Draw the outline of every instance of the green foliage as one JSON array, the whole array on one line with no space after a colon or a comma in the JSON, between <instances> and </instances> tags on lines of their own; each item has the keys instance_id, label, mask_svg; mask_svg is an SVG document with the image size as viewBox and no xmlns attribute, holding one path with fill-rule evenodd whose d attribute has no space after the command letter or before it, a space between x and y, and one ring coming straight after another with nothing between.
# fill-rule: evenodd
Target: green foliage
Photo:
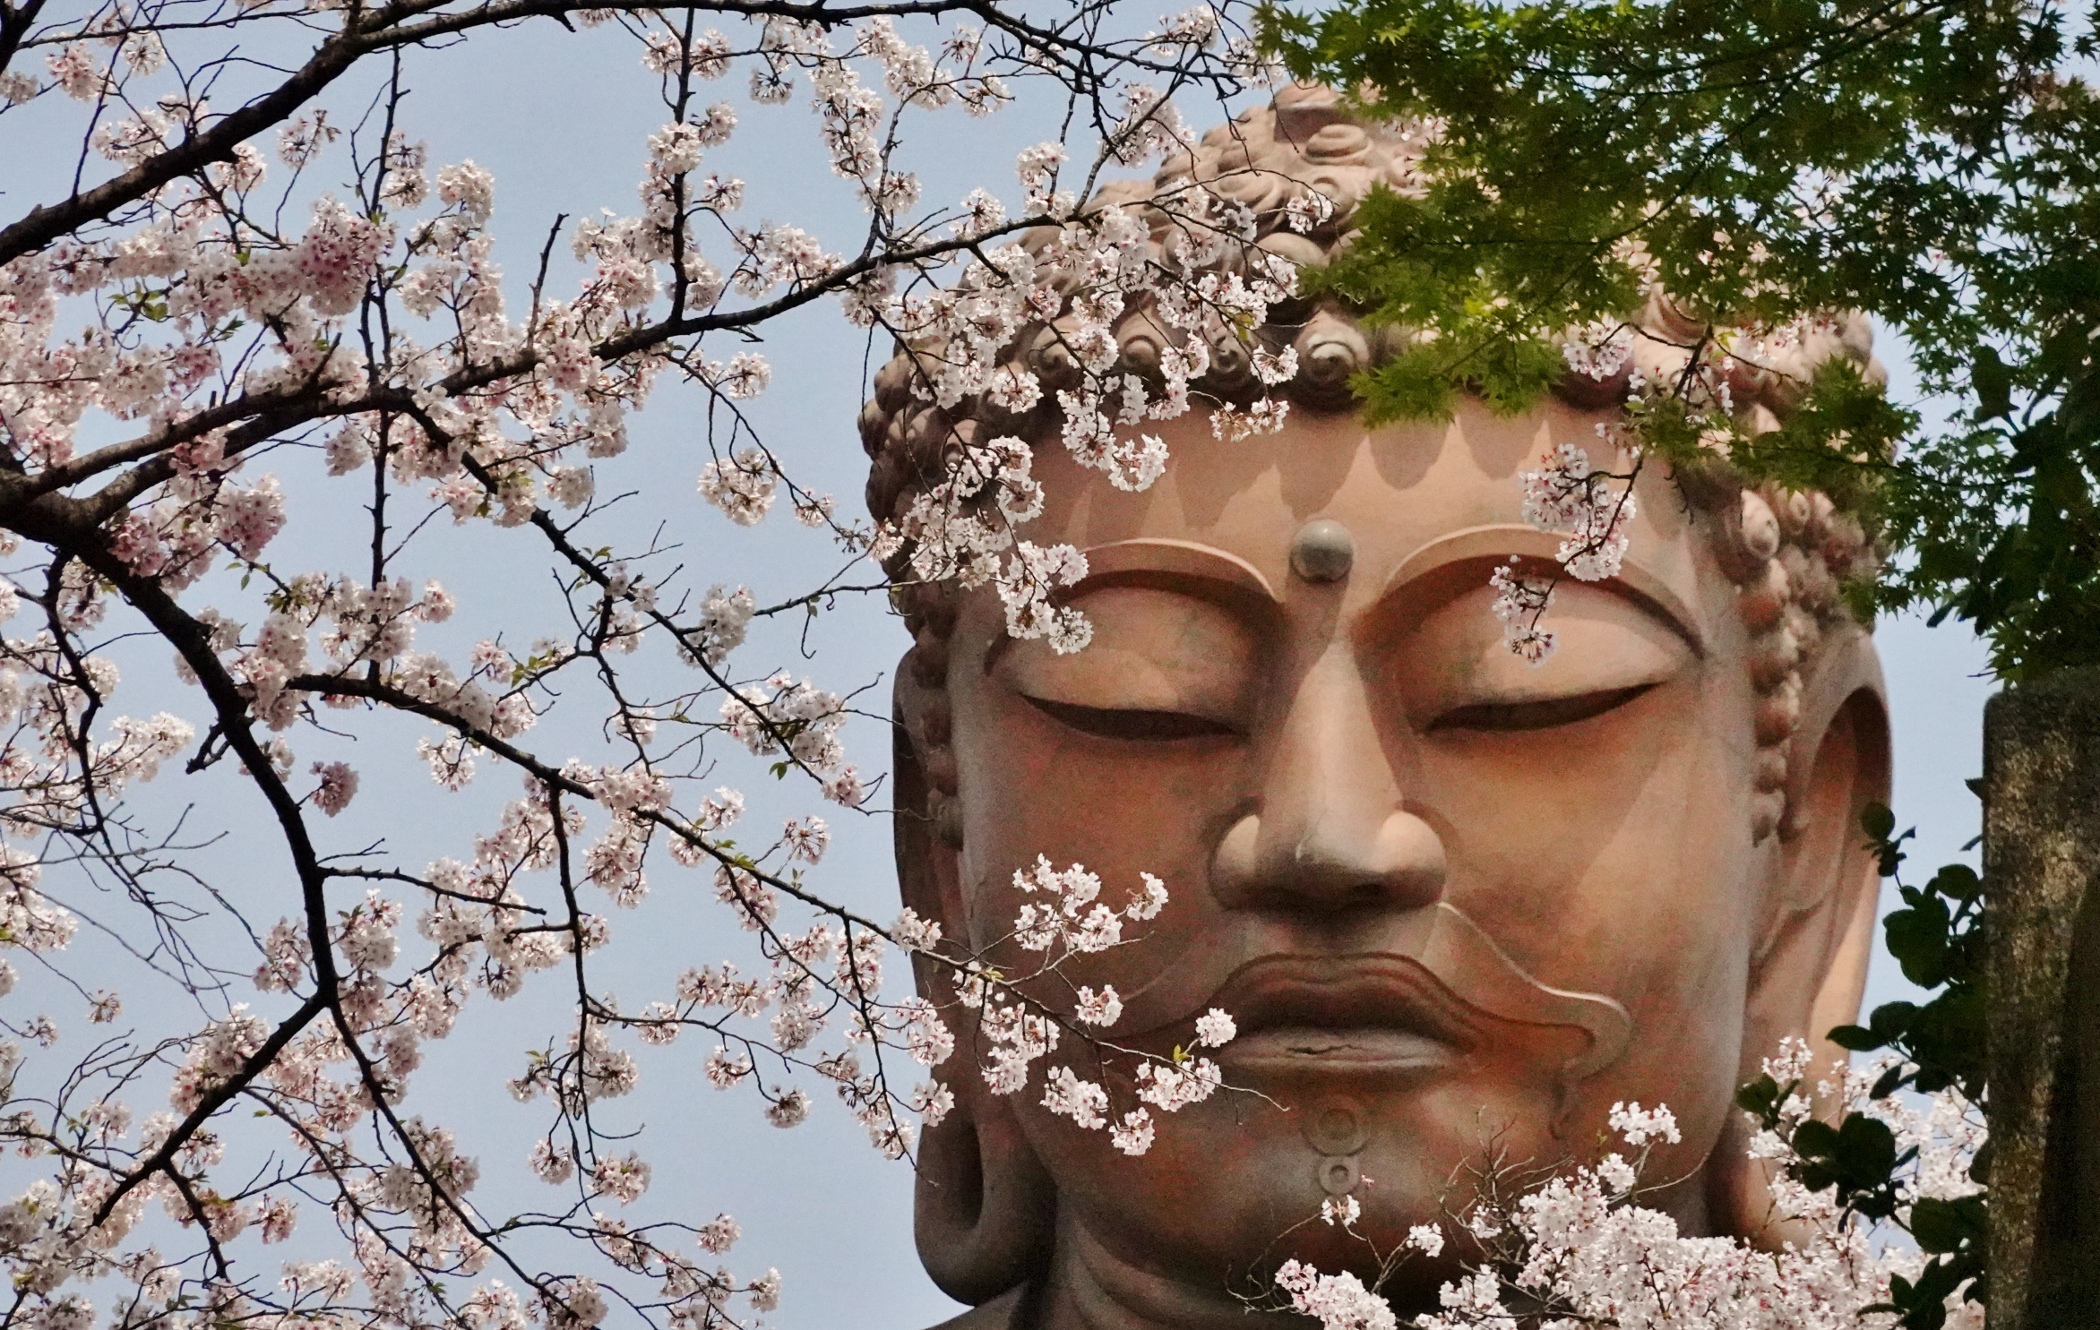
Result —
<instances>
[{"instance_id":1,"label":"green foliage","mask_svg":"<svg viewBox=\"0 0 2100 1330\"><path fill-rule=\"evenodd\" d=\"M1393 238L1394 249L1373 255L1350 251L1304 275L1308 291L1339 296L1365 311L1368 322L1395 324L1436 334L1357 382L1372 421L1447 413L1454 390L1463 387L1503 412L1522 411L1547 390L1563 367L1561 353L1532 327L1531 309L1549 293L1525 289L1541 275L1535 265L1497 261L1510 252L1469 233L1480 204L1468 180L1458 179L1419 200L1380 189L1362 204L1360 222L1369 234ZM1637 299L1638 283L1624 267L1581 272L1582 300L1618 307Z\"/></svg>"},{"instance_id":2,"label":"green foliage","mask_svg":"<svg viewBox=\"0 0 2100 1330\"><path fill-rule=\"evenodd\" d=\"M1846 589L1861 614L1919 604L1970 623L1989 640L1997 673L2014 680L2100 660L2100 198L2100 102L2082 74L2100 54L2092 17L2054 5L1979 0L1343 0L1306 12L1280 0L1263 12L1263 39L1297 77L1356 91L1382 113L1439 121L1419 198L1377 193L1363 208L1360 239L1317 278L1319 287L1415 333L1411 353L1356 385L1377 416L1436 414L1462 389L1514 410L1544 391L1557 369L1544 353L1566 330L1625 322L1651 277L1708 333L1694 354L1726 355L1731 328L1774 329L1823 310L1863 309L1897 330L1949 424L1926 434L1918 416L1839 364L1821 371L1781 430L1753 437L1683 383L1637 404L1633 425L1644 447L1674 464L1725 453L1752 477L1826 490L1885 538L1893 556L1877 584ZM1830 1036L1844 1048L1900 1055L1875 1094L1953 1089L1984 1103L1983 901L1975 873L1952 865L1918 888L1900 882L1904 841L1885 807L1863 821L1883 874L1897 877L1904 904L1885 921L1889 950L1929 1000L1886 1004ZM1987 1302L1984 1196L1899 1207L1893 1178L1907 1161L1884 1126L1857 1114L1796 1129L1797 1176L1863 1216L1902 1222L1932 1259L1916 1282L1897 1281L1889 1308L1912 1330L1933 1330L1957 1287ZM1772 1129L1796 1089L1764 1078L1742 1088L1739 1104ZM1987 1183L1988 1145L1971 1173Z\"/></svg>"},{"instance_id":3,"label":"green foliage","mask_svg":"<svg viewBox=\"0 0 2100 1330\"><path fill-rule=\"evenodd\" d=\"M1754 475L1833 489L1868 511L1898 554L1881 584L1858 593L1862 609L1926 603L1989 636L1998 672L2011 679L2100 659L2100 373L2093 360L2100 312L2100 103L2077 71L2098 52L2090 26L2057 6L1957 0L1344 0L1307 14L1280 3L1264 11L1264 38L1298 76L1371 92L1381 111L1441 119L1421 198L1380 193L1364 208L1362 240L1318 277L1320 285L1428 338L1357 386L1379 416L1437 413L1463 388L1513 410L1536 396L1556 370L1543 349L1564 329L1627 318L1649 272L1724 343L1730 326L1776 327L1813 310L1865 308L1906 336L1928 390L1953 406L1955 424L1894 454L1918 421L1851 377L1825 375L1777 436L1730 439L1729 456ZM1649 419L1647 440L1677 461L1717 442L1672 437Z\"/></svg>"},{"instance_id":4,"label":"green foliage","mask_svg":"<svg viewBox=\"0 0 2100 1330\"><path fill-rule=\"evenodd\" d=\"M1896 878L1904 906L1883 920L1887 944L1910 981L1934 994L1924 1005L1898 1001L1877 1007L1866 1026L1842 1025L1828 1032L1830 1040L1852 1051L1891 1050L1902 1057L1871 1089L1877 1099L1908 1089L1928 1094L1954 1086L1973 1103L1982 1104L1985 1074L1984 941L1981 883L1974 871L1958 863L1941 868L1922 889L1902 884L1900 871L1911 830L1895 836L1893 813L1883 805L1871 805L1861 820L1882 875ZM1867 1219L1895 1221L1933 1258L1914 1283L1898 1279L1887 1306L1908 1330L1939 1330L1947 1297L1972 1279L1965 1296L1983 1305L1988 1303L1985 1239L1987 1192L1954 1200L1921 1199L1903 1214L1896 1174L1915 1157L1915 1149L1899 1152L1886 1124L1854 1111L1835 1126L1815 1119L1800 1123L1789 1140L1800 1160L1788 1172L1810 1189L1837 1188L1839 1203ZM1768 1131L1781 1128L1782 1105L1801 1088L1798 1082L1782 1086L1769 1074L1740 1088L1736 1102ZM1984 1146L1971 1171L1973 1181L1988 1183L1989 1145Z\"/></svg>"}]
</instances>

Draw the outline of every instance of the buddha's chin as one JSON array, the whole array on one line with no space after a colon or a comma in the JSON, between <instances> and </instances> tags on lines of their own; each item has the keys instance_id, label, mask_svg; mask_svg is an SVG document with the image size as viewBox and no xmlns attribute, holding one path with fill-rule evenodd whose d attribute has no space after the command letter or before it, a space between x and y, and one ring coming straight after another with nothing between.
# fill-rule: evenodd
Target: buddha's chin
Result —
<instances>
[{"instance_id":1,"label":"buddha's chin","mask_svg":"<svg viewBox=\"0 0 2100 1330\"><path fill-rule=\"evenodd\" d=\"M1060 1193L1074 1204L1074 1215L1108 1251L1143 1254L1139 1263L1178 1279L1246 1291L1250 1282L1262 1285L1284 1260L1302 1260L1327 1273L1353 1271L1369 1283L1417 1225L1438 1226L1448 1238L1443 1260L1410 1257L1393 1277L1395 1289L1434 1291L1456 1273L1464 1211L1485 1169L1526 1173L1564 1161L1567 1147L1552 1133L1555 1091L1451 1077L1408 1078L1405 1090L1381 1076L1290 1078L1262 1096L1226 1094L1162 1120L1151 1151L1131 1159L1064 1132L1049 1155ZM1347 1229L1322 1219L1323 1200L1356 1201L1359 1215Z\"/></svg>"},{"instance_id":2,"label":"buddha's chin","mask_svg":"<svg viewBox=\"0 0 2100 1330\"><path fill-rule=\"evenodd\" d=\"M1455 1230L1436 1192L1402 1196L1396 1188L1383 1188L1347 1230L1320 1221L1318 1204L1299 1189L1209 1188L1169 1199L1163 1192L1140 1198L1141 1181L1132 1180L1120 1204L1078 1206L1066 1216L1080 1231L1061 1238L1083 1249L1083 1277L1129 1308L1163 1310L1168 1303L1218 1312L1270 1304L1282 1296L1273 1279L1285 1262L1300 1261L1324 1275L1354 1273L1366 1287L1376 1287L1403 1315L1435 1311L1441 1286L1463 1275L1462 1254L1472 1249L1466 1242L1449 1241L1436 1259L1413 1251L1389 1265L1380 1258L1400 1252L1413 1226L1441 1223L1447 1235ZM1302 1175L1312 1163L1301 1151L1289 1169ZM1190 1324L1211 1322L1189 1316Z\"/></svg>"}]
</instances>

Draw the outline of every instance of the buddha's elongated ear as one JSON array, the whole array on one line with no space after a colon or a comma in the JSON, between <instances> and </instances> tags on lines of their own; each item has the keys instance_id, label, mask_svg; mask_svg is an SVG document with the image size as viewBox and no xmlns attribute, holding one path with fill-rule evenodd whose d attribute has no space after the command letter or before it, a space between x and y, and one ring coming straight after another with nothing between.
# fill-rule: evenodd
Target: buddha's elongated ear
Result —
<instances>
[{"instance_id":1,"label":"buddha's elongated ear","mask_svg":"<svg viewBox=\"0 0 2100 1330\"><path fill-rule=\"evenodd\" d=\"M1886 697L1872 641L1867 632L1849 624L1831 631L1804 679L1802 718L1790 745L1786 819L1770 867L1752 955L1739 1080L1752 1080L1786 1037L1804 1039L1814 1052L1812 1082L1847 1055L1824 1037L1832 1027L1856 1021L1876 933L1879 871L1859 822L1866 806L1890 799L1890 759ZM1735 1114L1712 1159L1714 1217L1724 1230L1771 1241L1785 1235L1770 1226L1769 1195L1761 1169L1747 1161L1748 1121Z\"/></svg>"},{"instance_id":2,"label":"buddha's elongated ear","mask_svg":"<svg viewBox=\"0 0 2100 1330\"><path fill-rule=\"evenodd\" d=\"M934 1073L954 1094L954 1107L922 1134L916 1160L915 1237L922 1263L938 1287L961 1302L980 1305L1031 1282L1046 1265L1054 1233L1055 1189L1004 1098L988 1094L979 1070L968 1013L957 999L950 967L918 952L912 958L918 993L934 1003L956 1034L957 1048ZM944 954L957 956L970 938L961 889L958 852L947 824L955 818L953 782L946 793L933 787L926 774L945 754L947 731L945 690L922 680L909 658L894 691L895 852L904 904L941 927Z\"/></svg>"}]
</instances>

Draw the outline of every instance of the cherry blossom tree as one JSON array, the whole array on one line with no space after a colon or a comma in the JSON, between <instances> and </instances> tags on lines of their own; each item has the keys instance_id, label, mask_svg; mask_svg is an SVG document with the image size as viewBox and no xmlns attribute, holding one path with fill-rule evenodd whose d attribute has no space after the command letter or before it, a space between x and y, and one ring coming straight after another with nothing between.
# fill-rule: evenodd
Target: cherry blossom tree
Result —
<instances>
[{"instance_id":1,"label":"cherry blossom tree","mask_svg":"<svg viewBox=\"0 0 2100 1330\"><path fill-rule=\"evenodd\" d=\"M0 1137L31 1164L0 1210L0 1251L16 1290L7 1315L41 1327L311 1320L364 1325L747 1325L779 1304L781 1276L723 1266L740 1226L698 1200L641 1205L660 1160L605 1116L665 1044L702 1042L704 1077L789 1128L834 1096L892 1158L947 1109L956 1018L884 981L886 952L926 952L953 966L997 1080L1017 1091L1059 1040L1114 1020L1112 990L1050 1008L915 917L871 917L824 884L827 820L881 809L877 762L845 741L864 665L780 673L738 655L756 624L814 618L842 597L886 589L882 561L999 590L1014 634L1083 648L1086 622L1049 599L1085 562L1016 534L1041 503L1023 443L959 447L953 473L901 521L871 526L797 478L750 408L777 378L766 340L783 319L824 306L870 340L946 347L914 390L935 401L982 393L1025 407L1045 391L999 356L1031 319L1076 318L1066 445L1127 488L1158 476L1165 449L1114 425L1188 410L1188 362L1156 394L1116 376L1108 320L1145 293L1189 330L1251 328L1294 281L1288 265L1251 249L1251 223L1200 185L1154 200L1185 232L1180 265L1154 259L1145 223L1093 198L1099 178L1184 147L1180 103L1229 99L1262 76L1235 11L1204 6L1148 26L1097 2L1029 10L988 0L620 6L549 0L11 0L0 4L0 132L71 168L71 186L0 223L0 718L0 990L12 991L0 1053ZM621 42L665 108L661 128L632 144L640 205L546 228L535 270L504 274L491 227L499 181L471 160L431 161L403 80L421 54L528 22ZM598 480L629 449L631 416L669 387L705 404L698 492L739 529L784 510L837 552L835 577L761 605L736 550L636 532ZM623 1004L604 961L656 874L702 882L746 935L745 954ZM413 1113L408 1092L444 1040L491 1003L505 1012L487 1093L541 1106L543 1131L516 1159L471 1154L462 1125ZM745 183L710 163L759 108L803 104L811 115L774 149L826 167L857 194L866 224L844 236L751 216ZM1015 936L1050 971L1157 914L1166 889L1041 865ZM427 769L437 800L504 785L501 808L428 861L354 827L360 793L403 751ZM922 198L914 146L954 117L987 117L1030 97L1063 131L960 200ZM1064 1071L1034 1078L1107 1148L1143 1152L1154 1119L1217 1088L1216 1065L1129 1053L1148 1102L1109 1122L1103 1090ZM548 604L447 591L467 549L557 588ZM777 828L749 826L741 783L775 779L807 805ZM535 1175L546 1201L505 1218L477 1203L492 1173ZM197 808L158 794L175 766L218 793ZM1273 428L1283 409L1265 400L1234 429ZM1211 261L1235 243L1251 255L1225 277ZM1202 1041L1230 1039L1230 1017L1213 1012Z\"/></svg>"}]
</instances>

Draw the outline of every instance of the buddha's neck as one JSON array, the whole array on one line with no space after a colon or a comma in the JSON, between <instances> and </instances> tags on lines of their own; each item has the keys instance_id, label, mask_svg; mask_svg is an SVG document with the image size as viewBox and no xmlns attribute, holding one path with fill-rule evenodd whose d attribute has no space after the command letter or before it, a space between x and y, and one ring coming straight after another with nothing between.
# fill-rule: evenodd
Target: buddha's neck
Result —
<instances>
[{"instance_id":1,"label":"buddha's neck","mask_svg":"<svg viewBox=\"0 0 2100 1330\"><path fill-rule=\"evenodd\" d=\"M1279 1314L1251 1314L1248 1305L1233 1296L1222 1278L1202 1285L1179 1281L1141 1269L1117 1256L1098 1241L1067 1208L1061 1209L1055 1252L1035 1323L1015 1330L1258 1330L1270 1324L1300 1326L1304 1320Z\"/></svg>"}]
</instances>

